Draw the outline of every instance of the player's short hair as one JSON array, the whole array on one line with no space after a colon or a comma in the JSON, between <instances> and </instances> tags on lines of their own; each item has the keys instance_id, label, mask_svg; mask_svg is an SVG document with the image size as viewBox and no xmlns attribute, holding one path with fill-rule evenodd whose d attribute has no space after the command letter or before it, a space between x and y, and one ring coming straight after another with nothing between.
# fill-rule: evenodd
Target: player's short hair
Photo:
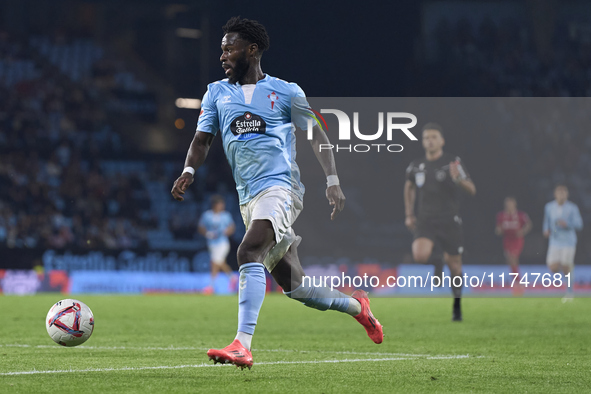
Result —
<instances>
[{"instance_id":1,"label":"player's short hair","mask_svg":"<svg viewBox=\"0 0 591 394\"><path fill-rule=\"evenodd\" d=\"M225 198L221 195L218 194L211 196L210 201L212 207L219 203L225 203Z\"/></svg>"},{"instance_id":2,"label":"player's short hair","mask_svg":"<svg viewBox=\"0 0 591 394\"><path fill-rule=\"evenodd\" d=\"M562 188L566 189L567 192L569 190L567 185L564 183L559 183L555 185L554 190L559 189L557 188Z\"/></svg>"},{"instance_id":3,"label":"player's short hair","mask_svg":"<svg viewBox=\"0 0 591 394\"><path fill-rule=\"evenodd\" d=\"M238 33L242 39L257 44L260 53L270 48L270 39L264 26L257 21L236 16L229 19L222 28L225 34L232 33Z\"/></svg>"},{"instance_id":4,"label":"player's short hair","mask_svg":"<svg viewBox=\"0 0 591 394\"><path fill-rule=\"evenodd\" d=\"M429 122L425 124L422 129L423 133L426 130L435 130L439 131L439 132L442 137L444 136L443 132L443 128L437 123L433 122Z\"/></svg>"}]
</instances>

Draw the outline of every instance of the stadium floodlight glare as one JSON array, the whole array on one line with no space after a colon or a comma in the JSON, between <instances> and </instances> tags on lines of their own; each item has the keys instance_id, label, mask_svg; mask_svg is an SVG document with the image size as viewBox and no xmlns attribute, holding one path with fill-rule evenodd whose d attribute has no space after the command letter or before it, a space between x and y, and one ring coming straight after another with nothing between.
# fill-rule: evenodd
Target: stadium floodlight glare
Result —
<instances>
[{"instance_id":1,"label":"stadium floodlight glare","mask_svg":"<svg viewBox=\"0 0 591 394\"><path fill-rule=\"evenodd\" d=\"M201 101L200 99L190 98L177 98L175 102L176 106L179 108L199 109L201 106Z\"/></svg>"},{"instance_id":2,"label":"stadium floodlight glare","mask_svg":"<svg viewBox=\"0 0 591 394\"><path fill-rule=\"evenodd\" d=\"M201 30L197 29L189 28L177 28L176 31L176 35L179 37L184 38L197 39L201 38L203 34Z\"/></svg>"}]
</instances>

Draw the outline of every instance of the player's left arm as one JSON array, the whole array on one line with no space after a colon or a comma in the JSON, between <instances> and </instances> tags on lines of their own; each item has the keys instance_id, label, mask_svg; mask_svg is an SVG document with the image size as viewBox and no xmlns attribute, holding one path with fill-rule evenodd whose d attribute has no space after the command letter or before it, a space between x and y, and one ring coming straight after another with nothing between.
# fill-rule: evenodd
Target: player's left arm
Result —
<instances>
[{"instance_id":1,"label":"player's left arm","mask_svg":"<svg viewBox=\"0 0 591 394\"><path fill-rule=\"evenodd\" d=\"M473 196L476 194L476 188L473 182L467 172L463 164L458 157L455 161L450 163L450 175L453 181L463 190L469 194Z\"/></svg>"},{"instance_id":2,"label":"player's left arm","mask_svg":"<svg viewBox=\"0 0 591 394\"><path fill-rule=\"evenodd\" d=\"M225 230L224 233L227 237L229 237L233 235L236 229L235 224L231 217L232 216L230 216L228 225Z\"/></svg>"},{"instance_id":3,"label":"player's left arm","mask_svg":"<svg viewBox=\"0 0 591 394\"><path fill-rule=\"evenodd\" d=\"M533 226L531 220L528 215L524 213L523 215L524 223L520 231L522 237L528 234L531 230Z\"/></svg>"},{"instance_id":4,"label":"player's left arm","mask_svg":"<svg viewBox=\"0 0 591 394\"><path fill-rule=\"evenodd\" d=\"M209 223L210 223L208 218L207 217L207 213L204 213L204 214L199 221L198 226L198 232L203 236L208 239L210 239L214 238L215 233L212 231L208 231Z\"/></svg>"},{"instance_id":5,"label":"player's left arm","mask_svg":"<svg viewBox=\"0 0 591 394\"><path fill-rule=\"evenodd\" d=\"M338 179L336 165L332 149L320 149L321 144L330 144L328 137L322 128L315 124L312 131L312 138L310 141L311 144L317 159L321 165L327 178L327 183L326 196L329 202L333 207L333 210L331 214L331 220L334 220L338 214L342 211L345 205L345 197L341 189Z\"/></svg>"},{"instance_id":6,"label":"player's left arm","mask_svg":"<svg viewBox=\"0 0 591 394\"><path fill-rule=\"evenodd\" d=\"M317 159L321 165L327 178L327 183L326 196L329 202L333 207L330 220L334 220L339 213L343 210L345 203L345 197L341 189L337 173L334 155L331 149L320 149L322 144L331 144L325 132L319 124L315 124L312 128L312 133L308 132L309 139ZM310 117L315 118L303 90L295 84L292 84L293 92L293 99L291 107L291 115L292 124L303 130L307 130L310 124L308 121Z\"/></svg>"},{"instance_id":7,"label":"player's left arm","mask_svg":"<svg viewBox=\"0 0 591 394\"><path fill-rule=\"evenodd\" d=\"M569 221L568 226L574 229L574 230L581 231L583 228L583 222L578 206L574 205L574 208L571 217Z\"/></svg>"}]
</instances>

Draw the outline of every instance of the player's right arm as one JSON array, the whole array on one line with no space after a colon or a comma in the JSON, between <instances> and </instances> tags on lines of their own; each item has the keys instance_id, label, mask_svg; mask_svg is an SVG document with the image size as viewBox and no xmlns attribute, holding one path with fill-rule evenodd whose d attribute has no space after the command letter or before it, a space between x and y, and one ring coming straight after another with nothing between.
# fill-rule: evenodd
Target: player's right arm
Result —
<instances>
[{"instance_id":1,"label":"player's right arm","mask_svg":"<svg viewBox=\"0 0 591 394\"><path fill-rule=\"evenodd\" d=\"M190 167L196 170L202 165L207 155L214 137L214 135L209 133L197 131L189 148L185 162L185 168ZM182 195L184 194L189 185L193 183L193 175L189 172L184 172L174 183L171 192L174 198L179 201L183 201L184 199Z\"/></svg>"},{"instance_id":2,"label":"player's right arm","mask_svg":"<svg viewBox=\"0 0 591 394\"><path fill-rule=\"evenodd\" d=\"M187 154L185 162L185 170L189 170L193 169L193 173L203 164L206 158L214 137L219 129L219 119L215 99L216 93L212 94L210 89L214 85L210 85L202 100L202 104L197 126L197 130L192 141ZM193 174L187 171L183 171L180 177L174 183L171 192L174 198L179 201L184 201L183 195L188 187L193 181Z\"/></svg>"},{"instance_id":3,"label":"player's right arm","mask_svg":"<svg viewBox=\"0 0 591 394\"><path fill-rule=\"evenodd\" d=\"M502 220L502 212L500 212L497 214L496 221L495 234L501 236L499 235L503 235Z\"/></svg>"},{"instance_id":4,"label":"player's right arm","mask_svg":"<svg viewBox=\"0 0 591 394\"><path fill-rule=\"evenodd\" d=\"M404 193L405 215L405 224L409 230L414 231L416 224L416 218L414 212L414 208L416 196L416 186L411 180L406 180L404 188Z\"/></svg>"}]
</instances>

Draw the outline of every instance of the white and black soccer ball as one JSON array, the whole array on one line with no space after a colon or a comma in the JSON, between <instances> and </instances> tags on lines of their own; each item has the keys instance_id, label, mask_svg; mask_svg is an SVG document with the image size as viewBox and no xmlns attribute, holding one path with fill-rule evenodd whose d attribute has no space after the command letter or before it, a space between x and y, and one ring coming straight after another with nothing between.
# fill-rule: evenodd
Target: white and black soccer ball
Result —
<instances>
[{"instance_id":1,"label":"white and black soccer ball","mask_svg":"<svg viewBox=\"0 0 591 394\"><path fill-rule=\"evenodd\" d=\"M49 335L53 341L63 346L71 347L79 345L88 340L92 333L94 328L94 319L93 314L87 305L80 301L73 299L64 299L53 305L49 311L46 318L46 328Z\"/></svg>"}]
</instances>

